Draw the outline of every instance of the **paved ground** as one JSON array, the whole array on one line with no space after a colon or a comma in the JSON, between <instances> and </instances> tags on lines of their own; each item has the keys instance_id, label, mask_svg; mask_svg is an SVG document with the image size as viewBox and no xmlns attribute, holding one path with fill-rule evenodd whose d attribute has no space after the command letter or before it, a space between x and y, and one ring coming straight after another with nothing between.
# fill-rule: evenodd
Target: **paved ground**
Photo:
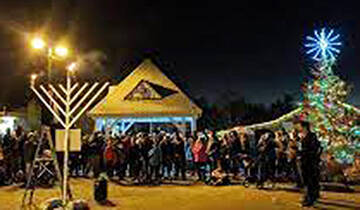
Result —
<instances>
[{"instance_id":1,"label":"paved ground","mask_svg":"<svg viewBox=\"0 0 360 210\"><path fill-rule=\"evenodd\" d=\"M288 190L282 190L283 188L275 190L258 190L252 187L246 188L239 186L214 187L201 185L187 186L158 186L154 187L134 186L122 186L112 183L109 184L109 200L115 204L115 207L103 206L97 205L93 200L93 194L92 181L85 179L77 179L71 181L74 194L76 198L82 198L88 200L92 209L109 209L144 210L235 210L244 209L248 210L255 209L281 209L285 210L302 209L299 204L302 195L297 192L292 192ZM344 193L322 192L322 200L316 205L316 209L360 209L360 193ZM24 190L14 186L9 187L0 187L0 210L5 209L11 210L15 209L19 209ZM52 197L60 195L57 187L53 189L36 189L35 202L39 203ZM37 208L28 208L32 210Z\"/></svg>"}]
</instances>

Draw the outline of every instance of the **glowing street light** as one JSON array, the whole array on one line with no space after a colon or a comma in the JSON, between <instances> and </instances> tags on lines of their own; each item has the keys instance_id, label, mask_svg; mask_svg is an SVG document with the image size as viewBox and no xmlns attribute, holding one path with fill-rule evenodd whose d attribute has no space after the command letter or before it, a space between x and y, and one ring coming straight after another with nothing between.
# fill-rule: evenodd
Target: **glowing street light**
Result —
<instances>
[{"instance_id":1,"label":"glowing street light","mask_svg":"<svg viewBox=\"0 0 360 210\"><path fill-rule=\"evenodd\" d=\"M52 64L53 60L62 59L63 59L68 56L69 52L68 48L64 47L66 46L59 45L55 47L52 46L51 43L46 43L43 39L39 37L36 37L31 40L31 45L33 49L37 50L41 50L45 48L47 57L48 64L47 69L49 79L51 80Z\"/></svg>"},{"instance_id":2,"label":"glowing street light","mask_svg":"<svg viewBox=\"0 0 360 210\"><path fill-rule=\"evenodd\" d=\"M68 49L62 46L59 46L55 48L55 54L60 57L62 57L62 58L67 56L68 54Z\"/></svg>"},{"instance_id":3,"label":"glowing street light","mask_svg":"<svg viewBox=\"0 0 360 210\"><path fill-rule=\"evenodd\" d=\"M35 49L42 49L44 48L46 44L45 43L41 38L37 37L38 38L34 38L31 42L32 47Z\"/></svg>"}]
</instances>

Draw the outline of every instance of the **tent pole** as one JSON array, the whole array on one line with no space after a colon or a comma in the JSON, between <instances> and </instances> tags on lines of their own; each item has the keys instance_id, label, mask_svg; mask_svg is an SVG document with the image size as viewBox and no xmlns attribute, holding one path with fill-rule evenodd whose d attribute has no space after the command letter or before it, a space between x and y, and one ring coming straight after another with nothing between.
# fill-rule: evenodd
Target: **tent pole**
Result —
<instances>
[{"instance_id":1,"label":"tent pole","mask_svg":"<svg viewBox=\"0 0 360 210\"><path fill-rule=\"evenodd\" d=\"M194 118L192 118L191 123L191 132L194 133L195 132L197 128L196 127L196 119Z\"/></svg>"}]
</instances>

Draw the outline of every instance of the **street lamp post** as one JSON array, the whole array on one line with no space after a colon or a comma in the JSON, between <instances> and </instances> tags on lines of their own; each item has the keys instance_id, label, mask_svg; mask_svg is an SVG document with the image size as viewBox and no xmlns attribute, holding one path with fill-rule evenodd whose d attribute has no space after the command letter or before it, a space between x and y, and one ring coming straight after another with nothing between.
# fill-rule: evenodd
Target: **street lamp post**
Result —
<instances>
[{"instance_id":1,"label":"street lamp post","mask_svg":"<svg viewBox=\"0 0 360 210\"><path fill-rule=\"evenodd\" d=\"M40 50L44 50L46 51L47 65L47 70L48 81L52 83L53 73L52 69L53 65L53 61L55 60L59 60L63 59L68 56L68 48L65 47L61 45L52 46L54 45L50 39L47 44L41 37L37 36L38 37L33 38L31 42L32 48L39 51ZM56 108L55 105L51 103L55 110L56 112ZM56 119L53 119L53 122L57 124Z\"/></svg>"},{"instance_id":2,"label":"street lamp post","mask_svg":"<svg viewBox=\"0 0 360 210\"><path fill-rule=\"evenodd\" d=\"M49 81L51 82L52 76L52 71L53 61L54 59L65 58L68 54L68 49L65 47L60 45L55 47L52 46L52 43L46 43L43 39L39 37L35 37L31 42L32 47L36 50L42 50L45 48L47 52L46 51L47 63L47 72Z\"/></svg>"},{"instance_id":3,"label":"street lamp post","mask_svg":"<svg viewBox=\"0 0 360 210\"><path fill-rule=\"evenodd\" d=\"M59 87L62 91L65 98L59 93L53 85L49 84L50 91L48 90L42 85L40 85L40 88L50 101L61 112L57 113L55 110L36 88L35 85L36 75L32 75L31 80L31 89L52 114L65 129L64 150L64 159L63 176L62 199L65 206L68 202L67 194L68 176L68 168L69 146L70 129L74 124L80 117L90 106L108 86L109 82L105 83L90 99L89 97L90 95L100 83L96 82L78 102L73 108L71 106L75 101L81 94L88 85L88 83L86 83L73 95L74 90L78 88L78 83L71 85L71 75L74 71L76 64L72 63L67 69L66 78L66 89L60 83ZM65 106L65 110L59 105L62 104ZM51 93L55 93L56 97L55 99ZM76 111L80 111L77 114L73 115ZM82 105L84 105L82 109L78 109ZM86 104L84 100L88 100ZM62 119L65 118L65 121ZM58 100L61 102L60 104Z\"/></svg>"},{"instance_id":4,"label":"street lamp post","mask_svg":"<svg viewBox=\"0 0 360 210\"><path fill-rule=\"evenodd\" d=\"M48 79L51 83L52 79L51 81L52 77L52 62L53 52L52 48L48 48L47 57L47 65L48 63L47 68Z\"/></svg>"}]
</instances>

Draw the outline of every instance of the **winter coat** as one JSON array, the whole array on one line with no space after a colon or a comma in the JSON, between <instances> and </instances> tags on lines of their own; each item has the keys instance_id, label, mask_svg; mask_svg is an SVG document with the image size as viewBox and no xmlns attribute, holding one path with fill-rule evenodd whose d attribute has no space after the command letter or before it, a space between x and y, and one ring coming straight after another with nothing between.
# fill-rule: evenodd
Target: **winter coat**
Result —
<instances>
[{"instance_id":1,"label":"winter coat","mask_svg":"<svg viewBox=\"0 0 360 210\"><path fill-rule=\"evenodd\" d=\"M320 161L321 147L320 143L317 139L316 135L313 133L309 132L305 138L305 139L302 140L301 145L301 149L300 153L301 155L301 159L302 165L306 166L304 167L309 167L309 165L318 164Z\"/></svg>"},{"instance_id":2,"label":"winter coat","mask_svg":"<svg viewBox=\"0 0 360 210\"><path fill-rule=\"evenodd\" d=\"M37 145L35 143L35 137L29 137L34 139L30 139L26 141L25 140L24 147L24 162L25 162L29 163L33 161L36 150Z\"/></svg>"},{"instance_id":3,"label":"winter coat","mask_svg":"<svg viewBox=\"0 0 360 210\"><path fill-rule=\"evenodd\" d=\"M263 135L260 139L257 147L259 152L259 158L264 160L271 161L275 161L276 159L276 143L275 143L273 138L269 136Z\"/></svg>"},{"instance_id":4,"label":"winter coat","mask_svg":"<svg viewBox=\"0 0 360 210\"><path fill-rule=\"evenodd\" d=\"M162 151L160 146L159 145L155 145L148 151L149 165L152 166L159 166L161 164L162 160Z\"/></svg>"},{"instance_id":5,"label":"winter coat","mask_svg":"<svg viewBox=\"0 0 360 210\"><path fill-rule=\"evenodd\" d=\"M161 148L164 162L165 161L170 161L170 163L173 159L174 153L174 148L172 143L170 142L166 141L161 144Z\"/></svg>"},{"instance_id":6,"label":"winter coat","mask_svg":"<svg viewBox=\"0 0 360 210\"><path fill-rule=\"evenodd\" d=\"M173 145L174 151L174 158L181 160L185 160L185 149L184 142L180 140L180 141L176 142L175 141Z\"/></svg>"},{"instance_id":7,"label":"winter coat","mask_svg":"<svg viewBox=\"0 0 360 210\"><path fill-rule=\"evenodd\" d=\"M199 140L197 140L193 146L192 150L194 158L194 162L205 162L207 161L206 146Z\"/></svg>"},{"instance_id":8,"label":"winter coat","mask_svg":"<svg viewBox=\"0 0 360 210\"><path fill-rule=\"evenodd\" d=\"M237 137L236 139L230 142L230 154L231 158L234 158L238 157L241 152L242 149L240 141Z\"/></svg>"},{"instance_id":9,"label":"winter coat","mask_svg":"<svg viewBox=\"0 0 360 210\"><path fill-rule=\"evenodd\" d=\"M111 145L107 145L105 148L105 152L104 156L105 154L105 159L108 161L113 161L115 158L115 154L113 149Z\"/></svg>"}]
</instances>

